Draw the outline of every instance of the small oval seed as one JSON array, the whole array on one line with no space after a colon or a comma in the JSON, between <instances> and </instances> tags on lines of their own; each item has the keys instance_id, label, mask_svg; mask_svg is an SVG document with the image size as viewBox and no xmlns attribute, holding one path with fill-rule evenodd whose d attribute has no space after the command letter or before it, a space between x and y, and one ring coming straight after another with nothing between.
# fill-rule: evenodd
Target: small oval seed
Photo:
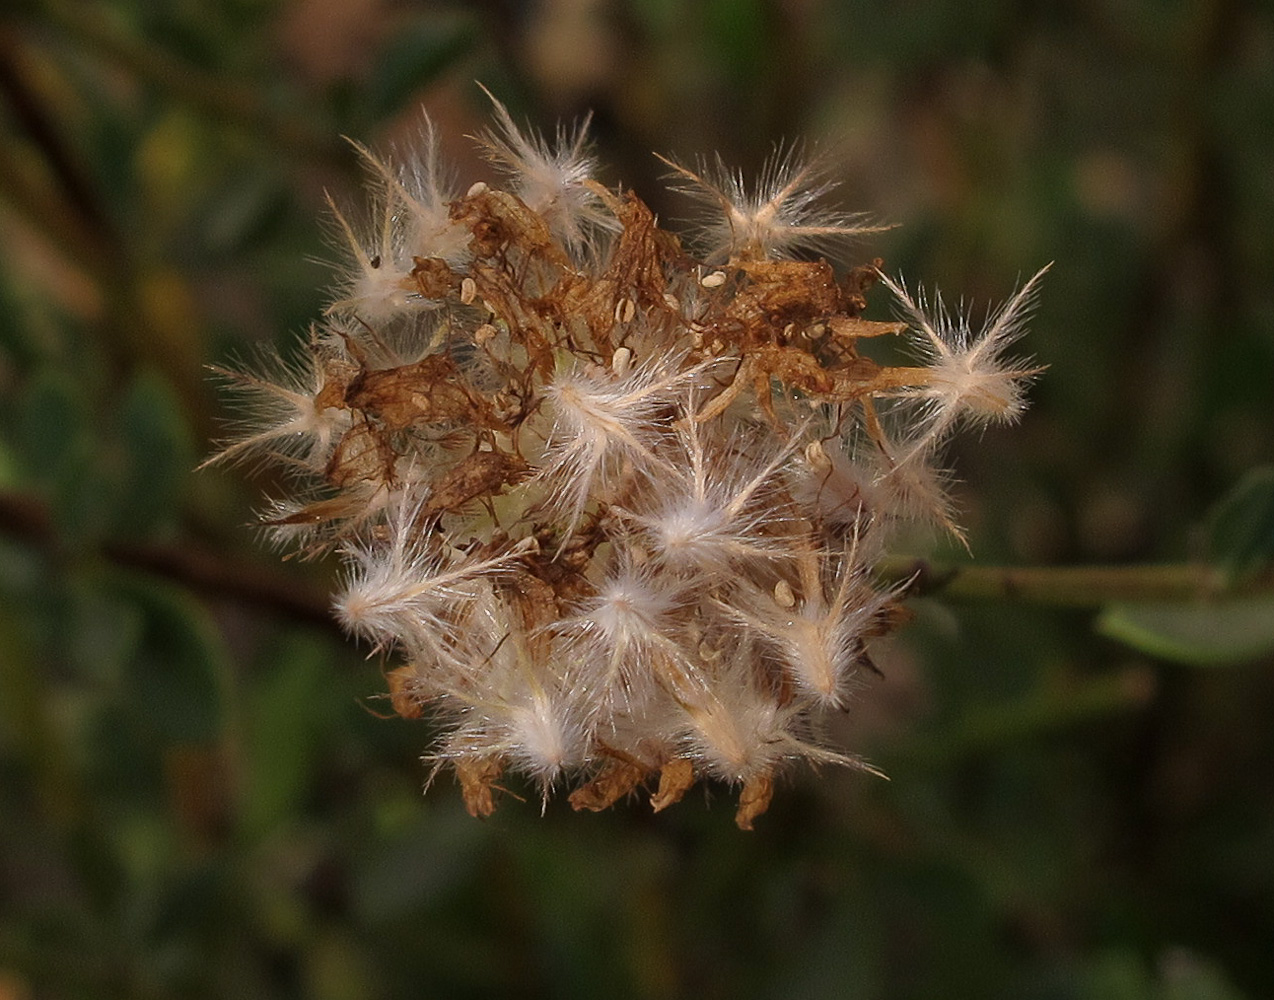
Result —
<instances>
[{"instance_id":1,"label":"small oval seed","mask_svg":"<svg viewBox=\"0 0 1274 1000\"><path fill-rule=\"evenodd\" d=\"M833 465L821 441L815 440L808 443L804 450L805 457L809 464L817 471L823 473L831 471Z\"/></svg>"}]
</instances>

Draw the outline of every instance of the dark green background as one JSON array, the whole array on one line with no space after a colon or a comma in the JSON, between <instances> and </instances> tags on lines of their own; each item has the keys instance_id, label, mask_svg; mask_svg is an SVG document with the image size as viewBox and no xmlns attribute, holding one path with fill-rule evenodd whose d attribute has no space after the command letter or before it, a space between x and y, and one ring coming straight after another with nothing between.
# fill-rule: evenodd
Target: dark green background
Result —
<instances>
[{"instance_id":1,"label":"dark green background","mask_svg":"<svg viewBox=\"0 0 1274 1000\"><path fill-rule=\"evenodd\" d=\"M853 250L981 312L1053 259L1026 349L1048 367L1022 425L960 440L950 456L977 561L1051 565L1201 560L1220 539L1244 573L1269 565L1271 512L1208 532L1209 510L1252 469L1274 461L1274 15L1267 4L1154 0L1025 3L664 0L433 5L385 0L9 0L0 16L0 998L752 997L1254 1000L1274 995L1274 680L1270 655L1212 667L1177 665L1097 636L1091 611L927 599L877 657L885 672L830 735L885 768L892 781L833 771L794 773L752 835L734 829L731 794L716 788L656 817L639 801L596 817L506 796L490 821L470 820L449 777L421 798L429 725L388 718L379 669L324 621L331 566L282 562L255 544L251 509L287 484L253 468L194 472L227 415L203 366L297 341L328 301L323 191L355 205L359 173L343 134L383 149L410 142L425 104L466 184L484 170L465 138L486 120L478 79L542 128L591 110L605 181L636 186L666 219L689 209L661 190L654 151L757 167L779 139L815 141L843 180L841 203L900 227Z\"/></svg>"}]
</instances>

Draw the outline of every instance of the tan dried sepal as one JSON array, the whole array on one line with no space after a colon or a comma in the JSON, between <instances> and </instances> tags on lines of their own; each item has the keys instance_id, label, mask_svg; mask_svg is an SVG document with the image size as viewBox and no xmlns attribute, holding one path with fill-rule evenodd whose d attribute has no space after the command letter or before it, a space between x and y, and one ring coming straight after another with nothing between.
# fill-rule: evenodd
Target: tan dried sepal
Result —
<instances>
[{"instance_id":1,"label":"tan dried sepal","mask_svg":"<svg viewBox=\"0 0 1274 1000\"><path fill-rule=\"evenodd\" d=\"M444 260L434 257L425 258L413 257L413 266L410 277L420 295L427 299L442 299L458 293L463 279L451 269Z\"/></svg>"},{"instance_id":2,"label":"tan dried sepal","mask_svg":"<svg viewBox=\"0 0 1274 1000\"><path fill-rule=\"evenodd\" d=\"M456 421L479 427L490 426L489 410L481 396L470 387L451 358L437 353L417 362L389 369L365 371L350 384L346 397L347 405L375 417L390 430L403 430L418 422L435 423Z\"/></svg>"},{"instance_id":3,"label":"tan dried sepal","mask_svg":"<svg viewBox=\"0 0 1274 1000\"><path fill-rule=\"evenodd\" d=\"M573 791L569 796L569 802L575 811L586 810L597 812L608 808L637 788L647 774L647 769L634 760L619 760L611 763L593 780Z\"/></svg>"},{"instance_id":4,"label":"tan dried sepal","mask_svg":"<svg viewBox=\"0 0 1274 1000\"><path fill-rule=\"evenodd\" d=\"M364 483L385 484L393 479L392 471L397 456L384 435L378 428L366 423L359 423L352 427L341 436L328 460L324 472L325 478L331 486L343 489L357 486Z\"/></svg>"},{"instance_id":5,"label":"tan dried sepal","mask_svg":"<svg viewBox=\"0 0 1274 1000\"><path fill-rule=\"evenodd\" d=\"M563 317L584 322L603 360L608 363L615 348L612 332L617 323L630 321L639 309L648 320L668 310L663 298L667 290L666 272L677 267L688 268L690 264L675 237L659 228L653 213L632 191L618 197L600 185L590 184L590 189L599 194L623 227L603 271L596 279L582 273L567 276L557 290Z\"/></svg>"},{"instance_id":6,"label":"tan dried sepal","mask_svg":"<svg viewBox=\"0 0 1274 1000\"><path fill-rule=\"evenodd\" d=\"M773 776L768 773L752 777L746 781L741 791L735 821L739 829L746 831L753 831L753 820L767 811L772 799L774 788Z\"/></svg>"},{"instance_id":7,"label":"tan dried sepal","mask_svg":"<svg viewBox=\"0 0 1274 1000\"><path fill-rule=\"evenodd\" d=\"M653 811L658 812L680 801L695 782L695 778L693 762L687 758L676 758L665 763L661 769L658 789L650 800Z\"/></svg>"},{"instance_id":8,"label":"tan dried sepal","mask_svg":"<svg viewBox=\"0 0 1274 1000\"><path fill-rule=\"evenodd\" d=\"M748 278L733 298L725 314L724 321L742 324L755 334L764 334L767 328L782 328L790 322L798 326L841 312L843 296L832 268L826 261L767 260L751 262L739 261L732 266Z\"/></svg>"},{"instance_id":9,"label":"tan dried sepal","mask_svg":"<svg viewBox=\"0 0 1274 1000\"><path fill-rule=\"evenodd\" d=\"M514 194L485 187L451 203L450 214L452 220L467 227L474 235L469 248L477 259L502 259L511 248L565 269L570 267L569 259L553 238L548 224Z\"/></svg>"},{"instance_id":10,"label":"tan dried sepal","mask_svg":"<svg viewBox=\"0 0 1274 1000\"><path fill-rule=\"evenodd\" d=\"M491 815L495 809L493 792L495 785L503 770L503 764L499 758L490 757L486 758L461 758L454 762L455 775L461 786L463 800L467 811L473 818L484 818Z\"/></svg>"},{"instance_id":11,"label":"tan dried sepal","mask_svg":"<svg viewBox=\"0 0 1274 1000\"><path fill-rule=\"evenodd\" d=\"M856 316L838 315L831 318L826 322L833 335L842 340L853 340L883 336L899 336L905 332L906 324L899 322L885 322L864 320Z\"/></svg>"},{"instance_id":12,"label":"tan dried sepal","mask_svg":"<svg viewBox=\"0 0 1274 1000\"><path fill-rule=\"evenodd\" d=\"M429 518L445 512L454 512L475 499L493 496L506 486L517 484L529 471L528 463L519 456L501 451L484 451L474 453L463 459L431 484L431 491L422 509L422 517Z\"/></svg>"},{"instance_id":13,"label":"tan dried sepal","mask_svg":"<svg viewBox=\"0 0 1274 1000\"><path fill-rule=\"evenodd\" d=\"M394 669L385 674L392 707L395 713L405 719L418 719L422 713L422 704L415 692L415 681L417 677L414 667L409 664Z\"/></svg>"}]
</instances>

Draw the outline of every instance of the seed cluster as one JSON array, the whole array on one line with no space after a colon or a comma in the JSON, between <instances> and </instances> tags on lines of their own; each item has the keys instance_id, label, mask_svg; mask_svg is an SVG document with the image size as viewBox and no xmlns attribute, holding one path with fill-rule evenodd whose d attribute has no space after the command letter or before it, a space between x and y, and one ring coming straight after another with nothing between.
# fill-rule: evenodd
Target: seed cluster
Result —
<instances>
[{"instance_id":1,"label":"seed cluster","mask_svg":"<svg viewBox=\"0 0 1274 1000\"><path fill-rule=\"evenodd\" d=\"M899 523L931 522L956 533L935 456L958 425L1016 418L1033 368L1002 356L1030 308L1034 278L976 335L938 306L936 317L873 264L838 274L819 254L869 230L859 218L819 207L831 184L793 151L777 153L755 190L720 165L670 166L672 182L708 212L687 251L635 194L598 184L582 127L547 140L519 130L497 101L495 129L478 140L508 183L455 189L438 165L428 129L415 156L394 166L363 150L374 192L365 228L334 215L348 261L336 298L299 359L222 373L250 402L242 432L215 458L270 457L293 473L297 489L261 515L271 535L310 554L338 548L350 567L335 610L348 629L401 661L387 676L394 711L409 719L428 714L441 731L426 760L454 771L471 814L489 815L507 772L530 778L546 798L567 780L574 808L600 810L644 787L656 811L678 801L699 778L739 787L737 823L746 830L769 805L776 774L796 760L870 767L819 742L818 717L845 704L870 662L866 645L901 620L895 592L874 582L872 569ZM919 360L909 367L880 364L859 351L863 340L903 337ZM879 281L898 299L900 322L864 320L865 292Z\"/></svg>"}]
</instances>

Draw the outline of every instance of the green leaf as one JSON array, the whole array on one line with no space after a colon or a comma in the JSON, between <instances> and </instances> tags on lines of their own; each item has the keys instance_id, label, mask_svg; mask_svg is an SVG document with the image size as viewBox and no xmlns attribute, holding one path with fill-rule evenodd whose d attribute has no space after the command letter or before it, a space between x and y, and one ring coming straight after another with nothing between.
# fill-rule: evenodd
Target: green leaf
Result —
<instances>
[{"instance_id":1,"label":"green leaf","mask_svg":"<svg viewBox=\"0 0 1274 1000\"><path fill-rule=\"evenodd\" d=\"M1204 602L1135 602L1111 604L1099 616L1096 627L1101 634L1159 658L1183 664L1206 666L1243 663L1274 654L1274 595L1264 594Z\"/></svg>"},{"instance_id":2,"label":"green leaf","mask_svg":"<svg viewBox=\"0 0 1274 1000\"><path fill-rule=\"evenodd\" d=\"M13 285L14 277L11 273L12 262L6 260L0 267L0 360L6 365L22 371L34 365L39 355L38 338L30 328L30 317L15 293Z\"/></svg>"},{"instance_id":3,"label":"green leaf","mask_svg":"<svg viewBox=\"0 0 1274 1000\"><path fill-rule=\"evenodd\" d=\"M248 770L246 796L241 813L242 827L251 837L264 834L299 811L312 785L334 704L330 647L314 638L296 635L288 637L270 656L270 667L256 680L249 696L248 721Z\"/></svg>"},{"instance_id":4,"label":"green leaf","mask_svg":"<svg viewBox=\"0 0 1274 1000\"><path fill-rule=\"evenodd\" d=\"M149 532L173 519L182 486L195 461L193 445L179 398L165 379L155 372L143 371L132 381L121 404L119 420L119 434L125 453L116 506L116 527L125 533L133 534Z\"/></svg>"},{"instance_id":5,"label":"green leaf","mask_svg":"<svg viewBox=\"0 0 1274 1000\"><path fill-rule=\"evenodd\" d=\"M100 450L82 388L66 373L49 368L42 371L29 383L20 399L17 420L16 450L26 472L47 494L53 520L64 540L81 541L99 534L109 519L113 503L109 484L104 481L100 460Z\"/></svg>"},{"instance_id":6,"label":"green leaf","mask_svg":"<svg viewBox=\"0 0 1274 1000\"><path fill-rule=\"evenodd\" d=\"M145 626L143 609L115 590L113 577L109 574L79 573L66 580L64 596L55 613L64 630L61 642L69 665L89 684L105 688L118 683L126 674L135 658L142 654Z\"/></svg>"},{"instance_id":7,"label":"green leaf","mask_svg":"<svg viewBox=\"0 0 1274 1000\"><path fill-rule=\"evenodd\" d=\"M91 454L92 442L87 410L78 385L67 373L47 367L34 377L26 387L19 402L17 437L21 456L30 474L40 482L49 483L67 479L88 460Z\"/></svg>"},{"instance_id":8,"label":"green leaf","mask_svg":"<svg viewBox=\"0 0 1274 1000\"><path fill-rule=\"evenodd\" d=\"M224 689L230 670L230 657L222 636L202 605L180 590L125 573L112 574L113 593L134 603L142 616L142 632L139 649L126 668L125 682L132 705L147 721L147 728L162 741L176 743L198 743L212 741L223 723Z\"/></svg>"},{"instance_id":9,"label":"green leaf","mask_svg":"<svg viewBox=\"0 0 1274 1000\"><path fill-rule=\"evenodd\" d=\"M66 734L56 715L49 695L50 677L31 642L26 623L16 608L0 604L0 759L5 765L6 780L16 785L13 764L20 761L31 774L44 807L56 816L67 817L73 812L82 793L66 750Z\"/></svg>"},{"instance_id":10,"label":"green leaf","mask_svg":"<svg viewBox=\"0 0 1274 1000\"><path fill-rule=\"evenodd\" d=\"M1233 580L1249 579L1274 564L1274 466L1262 466L1249 471L1240 481L1214 508L1209 520L1209 551L1211 560Z\"/></svg>"}]
</instances>

